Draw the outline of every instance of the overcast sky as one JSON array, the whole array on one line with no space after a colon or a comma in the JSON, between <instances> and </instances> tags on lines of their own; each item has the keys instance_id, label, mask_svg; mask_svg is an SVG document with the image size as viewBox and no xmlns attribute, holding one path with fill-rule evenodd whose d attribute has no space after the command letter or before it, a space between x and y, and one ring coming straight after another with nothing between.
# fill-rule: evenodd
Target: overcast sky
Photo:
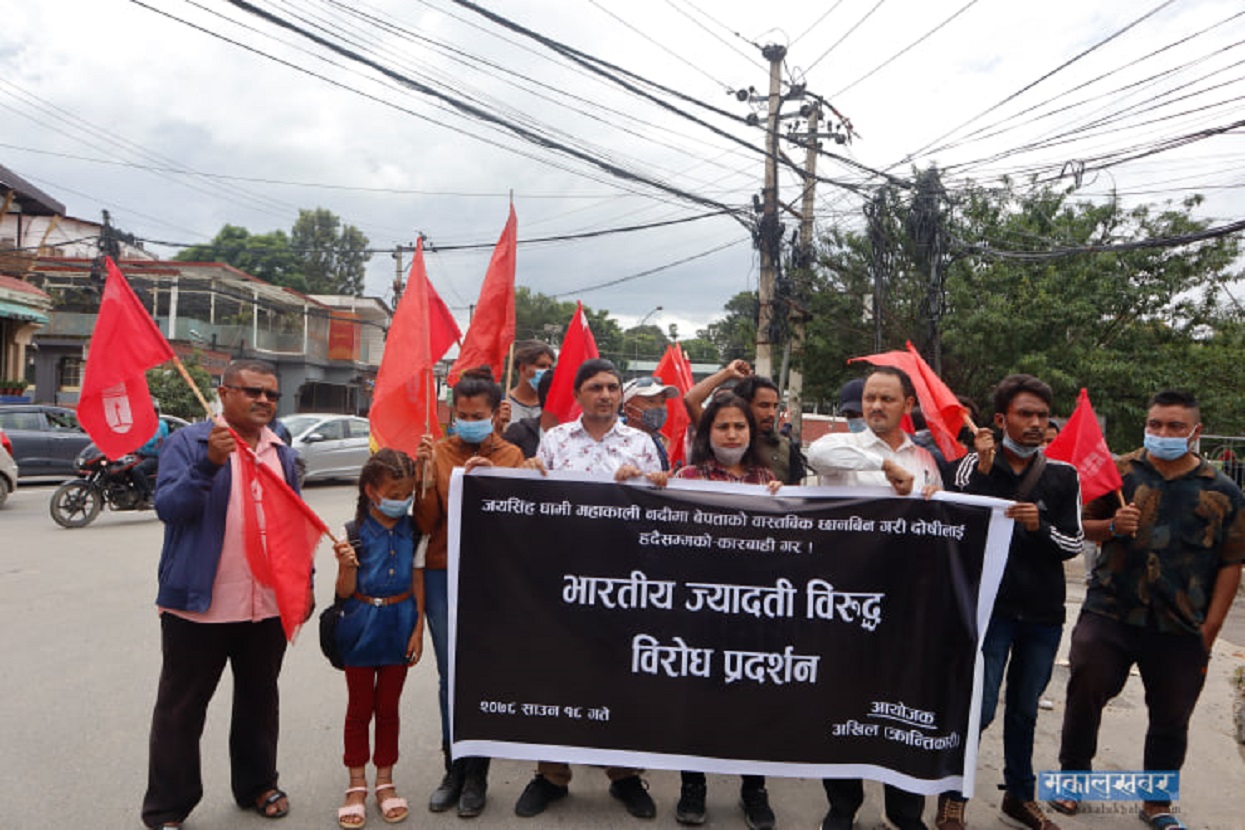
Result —
<instances>
[{"instance_id":1,"label":"overcast sky","mask_svg":"<svg viewBox=\"0 0 1245 830\"><path fill-rule=\"evenodd\" d=\"M0 0L0 161L64 202L72 216L96 220L106 207L119 227L147 240L201 244L228 222L258 233L290 228L299 208L326 207L364 231L377 249L410 243L421 231L435 247L496 242L513 190L520 240L691 217L711 211L704 202L741 208L759 192L764 168L760 148L764 132L648 86L645 90L728 135L668 111L449 0L253 0L255 6L436 91L582 154L582 159L530 142L295 33L219 0L71 0L56 3ZM1245 11L1238 0L1044 0L771 0L514 0L481 4L516 23L740 118L755 110L727 90L768 88L768 67L759 46L787 45L784 81L805 83L850 119L859 137L826 147L866 167L905 176L913 163L949 165L947 182L1059 174L1066 164L1089 160L1079 194L1101 200L1114 188L1130 201L1158 201L1205 193L1201 215L1225 222L1245 215L1245 142L1241 129L1096 171L1097 157L1141 154L1180 136L1229 125L1245 113ZM610 311L626 325L645 317L686 337L715 317L732 294L757 287L756 257L745 225L727 215L652 230L519 247L517 284ZM488 264L485 250L436 252L427 258L431 280L464 322ZM860 195L824 183L817 185L817 226L860 225ZM877 185L879 177L824 156L817 172L857 187ZM369 264L368 292L389 298L395 261L381 252ZM784 174L782 198L798 203L799 182ZM802 164L803 150L786 144L787 154ZM599 164L648 180L618 177ZM178 249L149 243L163 257Z\"/></svg>"}]
</instances>

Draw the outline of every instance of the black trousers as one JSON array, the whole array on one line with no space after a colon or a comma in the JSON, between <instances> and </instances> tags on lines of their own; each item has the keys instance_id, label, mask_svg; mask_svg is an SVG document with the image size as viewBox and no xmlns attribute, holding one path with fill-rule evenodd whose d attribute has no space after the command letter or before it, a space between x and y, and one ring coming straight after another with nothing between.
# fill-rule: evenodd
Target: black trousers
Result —
<instances>
[{"instance_id":1,"label":"black trousers","mask_svg":"<svg viewBox=\"0 0 1245 830\"><path fill-rule=\"evenodd\" d=\"M886 817L901 830L924 830L925 826L921 817L926 803L923 795L905 791L885 783L884 788ZM833 816L852 819L864 802L863 780L858 779L823 779L823 784Z\"/></svg>"},{"instance_id":2,"label":"black trousers","mask_svg":"<svg viewBox=\"0 0 1245 830\"><path fill-rule=\"evenodd\" d=\"M203 797L199 745L209 704L227 661L231 667L234 685L229 745L232 794L239 805L249 807L266 791L277 785L276 761L279 726L278 679L287 643L278 617L256 622L196 623L165 612L161 617L163 663L150 733L148 784L142 807L142 820L147 827L184 820Z\"/></svg>"},{"instance_id":3,"label":"black trousers","mask_svg":"<svg viewBox=\"0 0 1245 830\"><path fill-rule=\"evenodd\" d=\"M1066 771L1089 771L1096 751L1103 708L1125 687L1131 665L1138 665L1144 688L1149 720L1144 742L1143 761L1145 771L1179 770L1185 758L1188 742L1188 724L1205 680L1209 656L1200 635L1157 632L1125 624L1095 613L1082 612L1071 635L1070 666L1060 751L1061 768Z\"/></svg>"}]
</instances>

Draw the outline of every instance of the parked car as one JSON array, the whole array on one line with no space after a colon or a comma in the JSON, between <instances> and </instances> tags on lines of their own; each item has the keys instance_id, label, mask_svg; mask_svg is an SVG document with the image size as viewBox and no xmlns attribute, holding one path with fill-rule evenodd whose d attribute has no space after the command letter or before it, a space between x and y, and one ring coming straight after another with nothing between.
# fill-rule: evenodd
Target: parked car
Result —
<instances>
[{"instance_id":1,"label":"parked car","mask_svg":"<svg viewBox=\"0 0 1245 830\"><path fill-rule=\"evenodd\" d=\"M13 446L12 454L23 478L43 476L67 476L75 474L75 458L91 440L79 424L74 412L66 408L48 405L30 404L2 404L0 408L0 427L7 435Z\"/></svg>"},{"instance_id":2,"label":"parked car","mask_svg":"<svg viewBox=\"0 0 1245 830\"><path fill-rule=\"evenodd\" d=\"M365 418L336 414L314 413L300 413L279 418L291 435L291 446L305 463L304 481L336 479L356 479L370 455L370 426Z\"/></svg>"},{"instance_id":3,"label":"parked car","mask_svg":"<svg viewBox=\"0 0 1245 830\"><path fill-rule=\"evenodd\" d=\"M19 469L12 455L12 443L3 430L0 428L0 507L4 504L9 494L15 490L19 473Z\"/></svg>"}]
</instances>

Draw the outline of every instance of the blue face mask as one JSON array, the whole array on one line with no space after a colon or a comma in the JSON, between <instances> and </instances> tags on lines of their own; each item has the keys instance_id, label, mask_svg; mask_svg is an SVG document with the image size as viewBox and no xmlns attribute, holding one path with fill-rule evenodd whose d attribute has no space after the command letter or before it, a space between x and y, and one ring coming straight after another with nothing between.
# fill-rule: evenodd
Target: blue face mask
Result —
<instances>
[{"instance_id":1,"label":"blue face mask","mask_svg":"<svg viewBox=\"0 0 1245 830\"><path fill-rule=\"evenodd\" d=\"M491 419L475 421L459 420L455 422L455 434L468 444L481 444L493 431L493 425Z\"/></svg>"},{"instance_id":2,"label":"blue face mask","mask_svg":"<svg viewBox=\"0 0 1245 830\"><path fill-rule=\"evenodd\" d=\"M862 417L852 417L846 419L848 430L852 433L864 433L868 428L866 420Z\"/></svg>"},{"instance_id":3,"label":"blue face mask","mask_svg":"<svg viewBox=\"0 0 1245 830\"><path fill-rule=\"evenodd\" d=\"M415 497L413 495L404 500L387 499L383 498L378 502L373 502L373 506L381 513L387 517L397 519L409 514Z\"/></svg>"},{"instance_id":4,"label":"blue face mask","mask_svg":"<svg viewBox=\"0 0 1245 830\"><path fill-rule=\"evenodd\" d=\"M1144 448L1151 455L1161 460L1171 461L1181 458L1190 451L1187 437L1163 437L1145 433L1144 438Z\"/></svg>"},{"instance_id":5,"label":"blue face mask","mask_svg":"<svg viewBox=\"0 0 1245 830\"><path fill-rule=\"evenodd\" d=\"M537 389L542 378L550 370L547 368L541 368L536 370L532 377L528 381L528 382L533 390Z\"/></svg>"},{"instance_id":6,"label":"blue face mask","mask_svg":"<svg viewBox=\"0 0 1245 830\"><path fill-rule=\"evenodd\" d=\"M1015 441L1009 436L1004 434L1002 442L1003 446L1018 457L1024 459L1030 458L1038 452L1041 447L1022 445Z\"/></svg>"},{"instance_id":7,"label":"blue face mask","mask_svg":"<svg viewBox=\"0 0 1245 830\"><path fill-rule=\"evenodd\" d=\"M641 419L647 429L651 431L656 431L660 430L667 420L667 410L663 407L646 410L642 413Z\"/></svg>"}]
</instances>

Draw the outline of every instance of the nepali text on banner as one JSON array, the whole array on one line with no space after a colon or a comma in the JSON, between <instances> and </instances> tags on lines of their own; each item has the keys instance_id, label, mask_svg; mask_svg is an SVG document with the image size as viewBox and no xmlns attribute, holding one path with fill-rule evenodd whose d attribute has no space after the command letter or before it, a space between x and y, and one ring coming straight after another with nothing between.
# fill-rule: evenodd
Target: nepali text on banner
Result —
<instances>
[{"instance_id":1,"label":"nepali text on banner","mask_svg":"<svg viewBox=\"0 0 1245 830\"><path fill-rule=\"evenodd\" d=\"M1002 515L1007 501L946 493L902 498L882 489L789 488L772 497L760 487L676 480L666 489L560 474L479 469L452 479L450 514L451 701L453 754L742 774L875 779L928 795L955 788L971 793L977 750L981 664L979 649L1006 559L1013 523Z\"/></svg>"}]
</instances>

